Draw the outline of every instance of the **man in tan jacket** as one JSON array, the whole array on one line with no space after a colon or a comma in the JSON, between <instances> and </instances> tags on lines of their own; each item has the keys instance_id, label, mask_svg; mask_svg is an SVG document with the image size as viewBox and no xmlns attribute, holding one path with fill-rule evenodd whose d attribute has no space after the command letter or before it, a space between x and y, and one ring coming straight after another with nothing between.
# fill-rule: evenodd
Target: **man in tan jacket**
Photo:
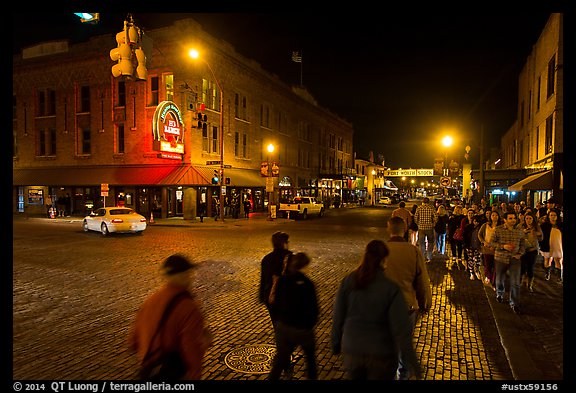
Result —
<instances>
[{"instance_id":1,"label":"man in tan jacket","mask_svg":"<svg viewBox=\"0 0 576 393\"><path fill-rule=\"evenodd\" d=\"M408 311L410 319L412 333L419 313L426 313L430 309L432 301L432 294L430 280L424 259L421 250L404 239L404 235L406 228L406 222L400 217L396 216L389 219L387 225L390 237L387 243L390 253L386 260L385 271L386 276L396 282L400 286L409 307ZM402 366L405 364L401 353L399 361L398 379L410 379L405 367Z\"/></svg>"}]
</instances>

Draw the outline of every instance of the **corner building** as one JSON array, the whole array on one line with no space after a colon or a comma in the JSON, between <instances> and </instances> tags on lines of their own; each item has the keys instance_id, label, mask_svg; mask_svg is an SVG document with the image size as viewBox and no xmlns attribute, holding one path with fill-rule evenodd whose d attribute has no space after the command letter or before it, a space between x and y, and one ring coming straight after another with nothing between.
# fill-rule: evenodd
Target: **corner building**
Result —
<instances>
[{"instance_id":1,"label":"corner building","mask_svg":"<svg viewBox=\"0 0 576 393\"><path fill-rule=\"evenodd\" d=\"M97 36L86 42L71 45L66 41L45 42L25 49L13 58L13 214L43 215L63 197L69 196L68 215L83 215L100 206L126 205L146 216L196 218L200 203L206 203L207 215L214 215L221 188L225 191L226 214L234 217L234 207L249 199L255 211L265 210L269 201L274 204L295 195L311 195L328 202L338 195L345 203L354 192L353 125L320 106L304 88L289 86L255 62L237 53L231 45L209 35L192 19L175 21L172 26L146 31L153 44L147 63L148 75L146 80L138 81L129 77L114 78L109 51L116 47L115 35ZM193 60L188 53L191 48L199 49L203 60ZM266 148L271 144L275 147L271 153ZM212 181L216 175L221 183Z\"/></svg>"}]
</instances>

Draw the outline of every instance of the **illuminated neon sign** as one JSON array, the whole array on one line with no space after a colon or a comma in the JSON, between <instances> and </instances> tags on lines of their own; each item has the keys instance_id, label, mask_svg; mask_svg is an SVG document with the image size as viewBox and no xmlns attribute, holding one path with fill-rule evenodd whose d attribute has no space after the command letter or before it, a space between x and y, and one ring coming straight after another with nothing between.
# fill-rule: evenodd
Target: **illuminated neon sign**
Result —
<instances>
[{"instance_id":1,"label":"illuminated neon sign","mask_svg":"<svg viewBox=\"0 0 576 393\"><path fill-rule=\"evenodd\" d=\"M163 101L156 108L153 119L153 134L154 142L153 144L154 150L170 153L184 154L184 124L181 113L177 105L171 101Z\"/></svg>"}]
</instances>

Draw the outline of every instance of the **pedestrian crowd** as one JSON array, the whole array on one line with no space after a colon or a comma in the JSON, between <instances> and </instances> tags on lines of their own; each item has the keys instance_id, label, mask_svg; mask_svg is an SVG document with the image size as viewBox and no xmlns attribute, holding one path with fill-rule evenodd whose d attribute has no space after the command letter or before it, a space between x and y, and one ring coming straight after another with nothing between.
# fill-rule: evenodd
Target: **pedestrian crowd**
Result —
<instances>
[{"instance_id":1,"label":"pedestrian crowd","mask_svg":"<svg viewBox=\"0 0 576 393\"><path fill-rule=\"evenodd\" d=\"M431 284L426 264L431 263L434 255L439 255L451 268L466 269L471 280L478 280L494 289L497 301L503 303L506 292L511 310L520 314L520 294L523 281L530 293L534 292L535 266L540 257L546 270L543 279L549 280L554 268L560 272L558 282L563 281L562 213L552 198L536 209L507 204L488 206L483 199L480 204L456 205L451 212L443 205L435 207L426 198L410 212L402 201L387 222L388 241L374 239L367 243L356 267L341 280L335 296L332 313L331 348L334 355L341 355L347 380L397 380L422 379L422 371L412 342L416 321L431 308L432 302ZM189 288L192 272L197 266L184 255L174 254L163 262L161 272L167 283L146 299L138 311L127 342L140 361L138 378L148 380L201 380L203 356L213 341L210 332L206 327L202 310ZM299 346L304 353L307 379L314 380L318 378L315 329L320 314L315 284L307 274L314 263L306 253L289 250L289 234L276 231L271 237L272 249L260 261L260 280L257 298L267 309L274 334L276 350L268 377L270 381L293 378L292 354Z\"/></svg>"},{"instance_id":2,"label":"pedestrian crowd","mask_svg":"<svg viewBox=\"0 0 576 393\"><path fill-rule=\"evenodd\" d=\"M502 203L489 206L484 198L478 203L456 204L450 213L443 204L438 204L436 210L431 204L429 198L424 198L421 205L415 205L411 215L414 231L409 235L412 243L419 246L428 264L435 255L448 262L448 267L467 270L470 280L478 280L493 288L498 302L504 302L504 297L507 287L509 292L508 303L514 312L520 313L520 291L523 286L532 294L535 287L535 267L539 261L545 269L544 280L549 280L556 271L558 284L563 284L562 210L553 197L547 200L546 205L538 204L535 209L527 207L525 203Z\"/></svg>"}]
</instances>

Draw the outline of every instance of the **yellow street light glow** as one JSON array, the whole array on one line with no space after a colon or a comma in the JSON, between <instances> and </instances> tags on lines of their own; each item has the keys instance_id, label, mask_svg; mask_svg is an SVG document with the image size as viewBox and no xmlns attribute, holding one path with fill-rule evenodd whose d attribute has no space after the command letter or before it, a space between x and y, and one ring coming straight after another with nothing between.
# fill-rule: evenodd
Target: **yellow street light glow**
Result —
<instances>
[{"instance_id":1,"label":"yellow street light glow","mask_svg":"<svg viewBox=\"0 0 576 393\"><path fill-rule=\"evenodd\" d=\"M188 51L190 57L194 59L198 59L199 57L199 52L195 49L190 49L189 52Z\"/></svg>"},{"instance_id":2,"label":"yellow street light glow","mask_svg":"<svg viewBox=\"0 0 576 393\"><path fill-rule=\"evenodd\" d=\"M453 143L453 138L450 136L445 136L442 140L442 144L446 147L450 147Z\"/></svg>"},{"instance_id":3,"label":"yellow street light glow","mask_svg":"<svg viewBox=\"0 0 576 393\"><path fill-rule=\"evenodd\" d=\"M274 145L271 142L267 147L267 151L270 153L272 153L275 149Z\"/></svg>"}]
</instances>

